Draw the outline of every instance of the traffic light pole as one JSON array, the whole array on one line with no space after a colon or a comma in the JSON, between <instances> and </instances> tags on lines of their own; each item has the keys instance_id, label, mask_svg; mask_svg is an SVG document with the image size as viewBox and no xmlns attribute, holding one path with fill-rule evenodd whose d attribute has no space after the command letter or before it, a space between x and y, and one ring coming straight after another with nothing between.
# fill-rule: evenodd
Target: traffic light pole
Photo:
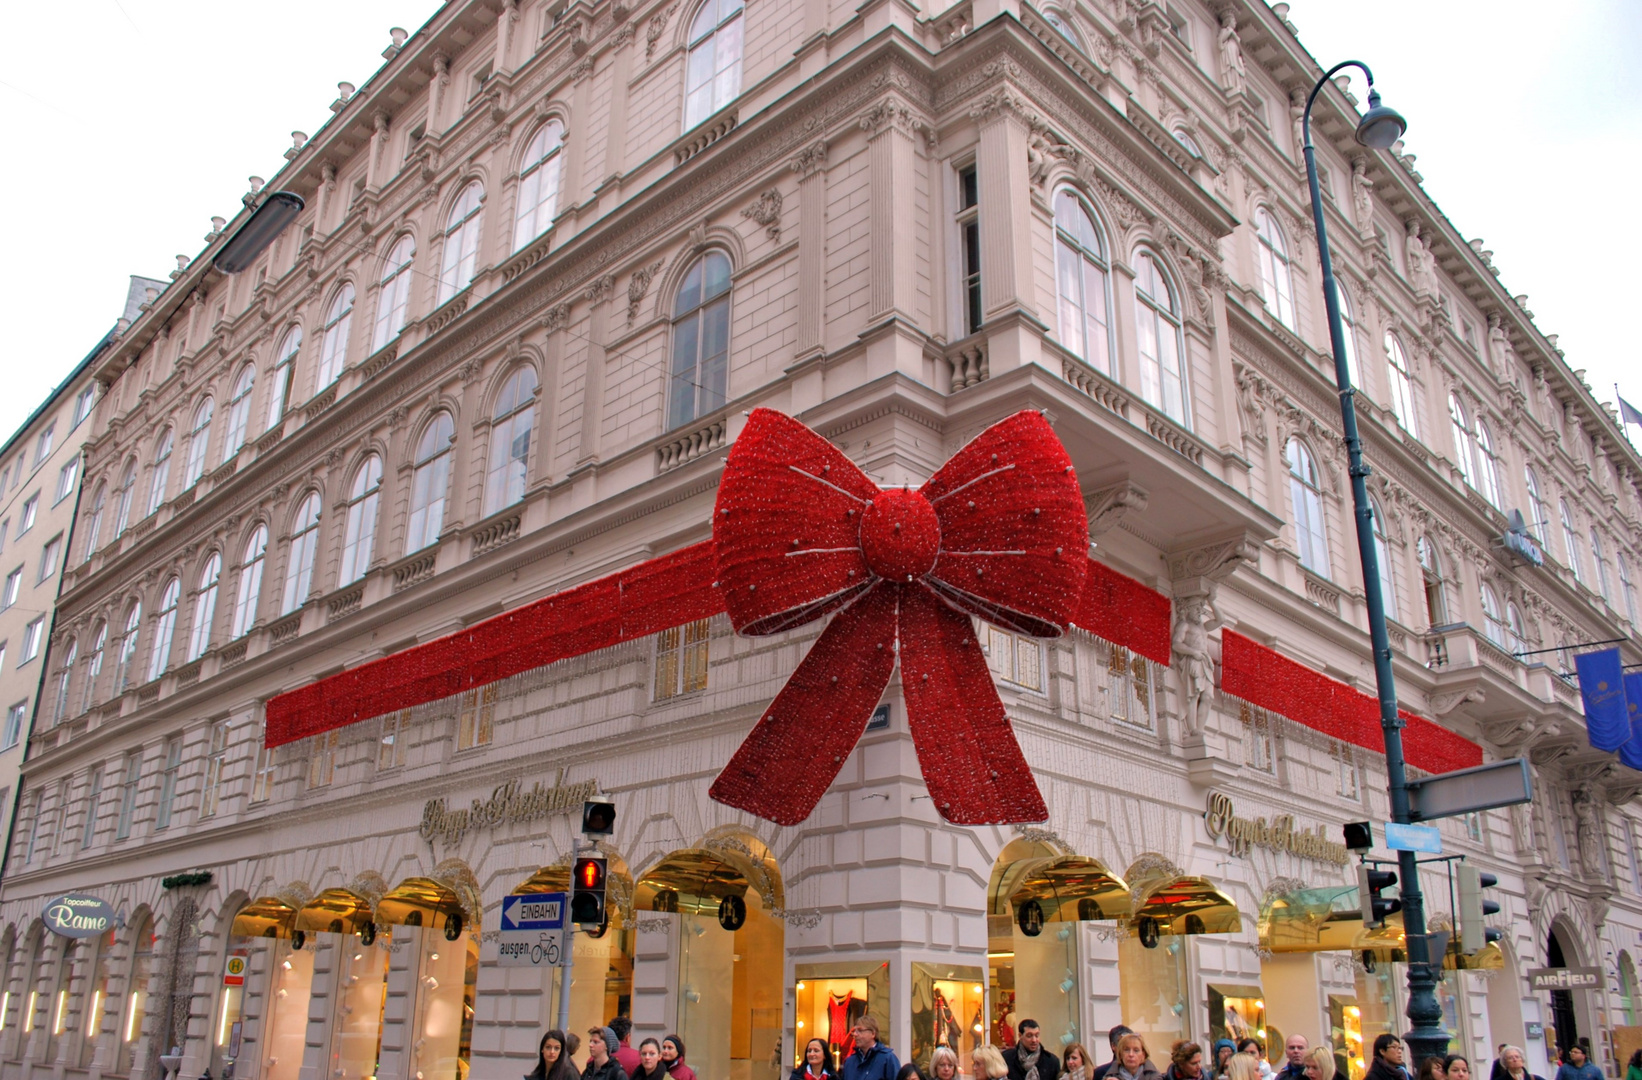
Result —
<instances>
[{"instance_id":1,"label":"traffic light pole","mask_svg":"<svg viewBox=\"0 0 1642 1080\"><path fill-rule=\"evenodd\" d=\"M571 921L570 900L574 890L574 881L571 881L571 892L566 894L563 912L563 927L560 954L560 976L557 1029L568 1037L569 1019L570 991L573 963L575 924ZM579 850L579 839L573 836L570 863L573 872ZM568 1046L562 1052L568 1054Z\"/></svg>"},{"instance_id":2,"label":"traffic light pole","mask_svg":"<svg viewBox=\"0 0 1642 1080\"><path fill-rule=\"evenodd\" d=\"M1392 659L1373 530L1373 510L1365 484L1370 470L1364 463L1354 407L1354 390L1347 360L1337 284L1334 278L1309 117L1315 99L1336 73L1347 67L1361 68L1371 89L1374 78L1365 64L1349 60L1327 71L1311 90L1303 115L1303 153L1316 230L1332 352L1335 365L1356 526L1382 730L1384 739L1392 820L1402 825L1412 822ZM1413 1053L1416 1068L1425 1058L1446 1054L1449 1038L1440 1025L1441 1011L1435 992L1438 972L1431 963L1415 852L1403 851L1398 856L1400 895L1409 973L1407 1014L1413 1025L1405 1037Z\"/></svg>"}]
</instances>

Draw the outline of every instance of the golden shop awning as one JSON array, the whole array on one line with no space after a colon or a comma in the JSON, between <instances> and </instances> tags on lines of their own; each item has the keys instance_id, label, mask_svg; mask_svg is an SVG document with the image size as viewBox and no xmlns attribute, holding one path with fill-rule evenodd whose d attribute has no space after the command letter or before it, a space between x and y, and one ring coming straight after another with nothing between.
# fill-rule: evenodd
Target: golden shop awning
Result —
<instances>
[{"instance_id":1,"label":"golden shop awning","mask_svg":"<svg viewBox=\"0 0 1642 1080\"><path fill-rule=\"evenodd\" d=\"M320 893L295 913L294 928L306 932L327 932L343 934L356 934L368 923L373 921L371 907L365 899L345 889L329 889Z\"/></svg>"},{"instance_id":2,"label":"golden shop awning","mask_svg":"<svg viewBox=\"0 0 1642 1080\"><path fill-rule=\"evenodd\" d=\"M235 936L256 937L289 938L296 909L276 897L262 897L251 902L236 915L232 923L230 933Z\"/></svg>"},{"instance_id":3,"label":"golden shop awning","mask_svg":"<svg viewBox=\"0 0 1642 1080\"><path fill-rule=\"evenodd\" d=\"M1056 857L1030 863L1019 878L1010 898L1011 906L1017 910L1021 904L1034 900L1040 905L1046 922L1067 921L1113 920L1127 918L1131 910L1130 886L1097 859L1074 855Z\"/></svg>"},{"instance_id":4,"label":"golden shop awning","mask_svg":"<svg viewBox=\"0 0 1642 1080\"><path fill-rule=\"evenodd\" d=\"M1133 914L1137 928L1145 920L1151 920L1159 934L1235 933L1240 927L1240 917L1236 904L1206 877L1174 876L1160 880L1146 888L1134 905Z\"/></svg>"}]
</instances>

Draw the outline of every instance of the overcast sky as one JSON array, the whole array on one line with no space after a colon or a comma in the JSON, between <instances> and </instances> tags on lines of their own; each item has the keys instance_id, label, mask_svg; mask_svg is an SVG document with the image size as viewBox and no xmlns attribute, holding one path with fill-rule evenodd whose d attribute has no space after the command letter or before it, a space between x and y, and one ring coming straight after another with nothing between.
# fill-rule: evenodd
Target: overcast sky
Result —
<instances>
[{"instance_id":1,"label":"overcast sky","mask_svg":"<svg viewBox=\"0 0 1642 1080\"><path fill-rule=\"evenodd\" d=\"M0 326L4 326L5 392L0 398L0 439L6 438L90 349L119 315L130 273L165 278L178 254L197 255L213 214L231 218L251 174L273 177L294 130L318 131L341 79L362 85L377 67L392 25L415 31L441 4L431 0L286 0L275 7L190 0L89 0L71 10L48 4L8 4L0 22L14 47L0 76L0 123L8 134L10 168L0 170L0 200L12 209L0 274ZM1611 400L1616 380L1627 399L1642 407L1642 370L1636 348L1636 251L1642 250L1642 222L1634 189L1642 160L1642 6L1634 0L1585 0L1560 6L1522 0L1294 0L1290 14L1307 46L1323 64L1352 57L1370 62L1386 100L1409 118L1408 144L1429 191L1465 237L1484 237L1511 293L1527 293L1541 330L1558 335L1572 367L1582 368L1601 399Z\"/></svg>"}]
</instances>

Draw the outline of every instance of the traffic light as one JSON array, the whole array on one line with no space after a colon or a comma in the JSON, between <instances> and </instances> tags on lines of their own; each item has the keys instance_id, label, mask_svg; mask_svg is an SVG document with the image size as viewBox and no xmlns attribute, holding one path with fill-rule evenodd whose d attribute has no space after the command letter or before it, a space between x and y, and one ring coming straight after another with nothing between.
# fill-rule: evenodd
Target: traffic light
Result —
<instances>
[{"instance_id":1,"label":"traffic light","mask_svg":"<svg viewBox=\"0 0 1642 1080\"><path fill-rule=\"evenodd\" d=\"M607 918L606 906L607 862L603 856L582 856L576 858L574 863L570 911L572 923L586 927L604 926Z\"/></svg>"},{"instance_id":2,"label":"traffic light","mask_svg":"<svg viewBox=\"0 0 1642 1080\"><path fill-rule=\"evenodd\" d=\"M1483 891L1496 885L1499 879L1494 875L1483 872L1466 863L1461 863L1458 869L1458 893L1462 952L1472 954L1501 937L1501 931L1486 926L1484 920L1486 916L1498 913L1502 909L1498 902L1484 898Z\"/></svg>"},{"instance_id":3,"label":"traffic light","mask_svg":"<svg viewBox=\"0 0 1642 1080\"><path fill-rule=\"evenodd\" d=\"M612 835L614 830L616 815L614 804L608 801L586 801L583 808L582 831L584 835L599 837Z\"/></svg>"},{"instance_id":4,"label":"traffic light","mask_svg":"<svg viewBox=\"0 0 1642 1080\"><path fill-rule=\"evenodd\" d=\"M1378 895L1383 891L1396 885L1399 879L1394 871L1375 870L1364 864L1359 866L1359 895L1363 921L1365 929L1374 929L1383 927L1388 916L1401 910L1401 900L1386 898Z\"/></svg>"}]
</instances>

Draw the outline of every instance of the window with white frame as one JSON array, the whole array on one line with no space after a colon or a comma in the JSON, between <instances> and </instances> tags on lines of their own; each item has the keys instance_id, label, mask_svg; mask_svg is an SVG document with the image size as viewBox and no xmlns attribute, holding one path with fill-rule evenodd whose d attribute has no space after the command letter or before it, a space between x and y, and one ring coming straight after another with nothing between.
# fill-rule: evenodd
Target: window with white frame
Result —
<instances>
[{"instance_id":1,"label":"window with white frame","mask_svg":"<svg viewBox=\"0 0 1642 1080\"><path fill-rule=\"evenodd\" d=\"M355 295L352 283L344 283L338 291L328 310L322 332L321 352L316 385L316 394L331 385L340 375L345 365L348 340Z\"/></svg>"},{"instance_id":2,"label":"window with white frame","mask_svg":"<svg viewBox=\"0 0 1642 1080\"><path fill-rule=\"evenodd\" d=\"M441 411L433 417L419 440L414 461L411 498L406 545L407 554L436 543L442 530L449 480L450 458L454 434L453 422L449 413Z\"/></svg>"},{"instance_id":3,"label":"window with white frame","mask_svg":"<svg viewBox=\"0 0 1642 1080\"><path fill-rule=\"evenodd\" d=\"M1634 886L1638 892L1642 892L1642 856L1639 856L1639 847L1636 834L1638 826L1636 822L1627 818L1624 822L1626 837L1628 846Z\"/></svg>"},{"instance_id":4,"label":"window with white frame","mask_svg":"<svg viewBox=\"0 0 1642 1080\"><path fill-rule=\"evenodd\" d=\"M1290 474L1290 487L1299 560L1303 566L1322 577L1329 577L1329 559L1318 474L1310 450L1297 438L1290 438L1285 452Z\"/></svg>"},{"instance_id":5,"label":"window with white frame","mask_svg":"<svg viewBox=\"0 0 1642 1080\"><path fill-rule=\"evenodd\" d=\"M214 400L207 396L196 408L190 430L188 447L181 490L185 491L197 483L203 474L207 458L210 428L214 412Z\"/></svg>"},{"instance_id":6,"label":"window with white frame","mask_svg":"<svg viewBox=\"0 0 1642 1080\"><path fill-rule=\"evenodd\" d=\"M1507 644L1510 651L1515 655L1527 651L1527 639L1524 620L1521 612L1516 603L1508 600L1506 609L1507 619Z\"/></svg>"},{"instance_id":7,"label":"window with white frame","mask_svg":"<svg viewBox=\"0 0 1642 1080\"><path fill-rule=\"evenodd\" d=\"M189 662L200 658L209 649L218 595L222 561L220 553L212 553L202 569L195 598L187 658Z\"/></svg>"},{"instance_id":8,"label":"window with white frame","mask_svg":"<svg viewBox=\"0 0 1642 1080\"><path fill-rule=\"evenodd\" d=\"M56 855L61 852L67 831L68 806L72 787L72 778L65 776L58 781L53 802L55 819L50 854Z\"/></svg>"},{"instance_id":9,"label":"window with white frame","mask_svg":"<svg viewBox=\"0 0 1642 1080\"><path fill-rule=\"evenodd\" d=\"M1109 265L1103 237L1087 207L1073 191L1063 188L1056 192L1054 201L1058 306L1058 336L1067 350L1104 374L1112 375L1109 281Z\"/></svg>"},{"instance_id":10,"label":"window with white frame","mask_svg":"<svg viewBox=\"0 0 1642 1080\"><path fill-rule=\"evenodd\" d=\"M19 527L16 535L20 537L29 531L33 526L36 520L39 500L39 496L37 492L24 502L20 515Z\"/></svg>"},{"instance_id":11,"label":"window with white frame","mask_svg":"<svg viewBox=\"0 0 1642 1080\"><path fill-rule=\"evenodd\" d=\"M1337 770L1337 793L1339 797L1356 801L1361 798L1360 783L1360 772L1354 748L1347 743L1335 742L1334 748Z\"/></svg>"},{"instance_id":12,"label":"window with white frame","mask_svg":"<svg viewBox=\"0 0 1642 1080\"><path fill-rule=\"evenodd\" d=\"M475 180L468 183L459 195L448 216L444 233L444 249L438 288L438 305L442 305L467 288L473 277L481 231L484 191L479 181Z\"/></svg>"},{"instance_id":13,"label":"window with white frame","mask_svg":"<svg viewBox=\"0 0 1642 1080\"><path fill-rule=\"evenodd\" d=\"M115 694L122 693L131 686L132 670L140 639L141 611L141 602L134 602L128 610L118 656L115 683Z\"/></svg>"},{"instance_id":14,"label":"window with white frame","mask_svg":"<svg viewBox=\"0 0 1642 1080\"><path fill-rule=\"evenodd\" d=\"M62 536L60 534L47 542L42 548L37 578L37 584L44 583L56 574L62 546Z\"/></svg>"},{"instance_id":15,"label":"window with white frame","mask_svg":"<svg viewBox=\"0 0 1642 1080\"><path fill-rule=\"evenodd\" d=\"M1531 465L1524 469L1525 484L1529 502L1529 512L1531 520L1528 524L1538 539L1542 548L1549 551L1549 511L1546 503L1541 494L1541 489L1536 472Z\"/></svg>"},{"instance_id":16,"label":"window with white frame","mask_svg":"<svg viewBox=\"0 0 1642 1080\"><path fill-rule=\"evenodd\" d=\"M107 482L100 482L96 487L85 517L85 527L86 539L84 548L83 561L88 561L98 548L107 497Z\"/></svg>"},{"instance_id":17,"label":"window with white frame","mask_svg":"<svg viewBox=\"0 0 1642 1080\"><path fill-rule=\"evenodd\" d=\"M1394 571L1386 528L1384 512L1379 503L1371 497L1370 501L1377 568L1377 576L1381 589L1383 609L1387 618L1395 619L1399 618Z\"/></svg>"},{"instance_id":18,"label":"window with white frame","mask_svg":"<svg viewBox=\"0 0 1642 1080\"><path fill-rule=\"evenodd\" d=\"M514 251L521 250L550 227L556 213L563 159L562 150L564 130L562 122L552 117L537 131L527 146L521 166L513 244Z\"/></svg>"},{"instance_id":19,"label":"window with white frame","mask_svg":"<svg viewBox=\"0 0 1642 1080\"><path fill-rule=\"evenodd\" d=\"M80 712L86 712L95 702L97 683L100 677L108 636L108 621L102 620L98 624L93 636L93 645L87 660L82 689Z\"/></svg>"},{"instance_id":20,"label":"window with white frame","mask_svg":"<svg viewBox=\"0 0 1642 1080\"><path fill-rule=\"evenodd\" d=\"M80 458L76 456L68 461L60 468L54 493L53 505L60 502L73 492L80 465Z\"/></svg>"},{"instance_id":21,"label":"window with white frame","mask_svg":"<svg viewBox=\"0 0 1642 1080\"><path fill-rule=\"evenodd\" d=\"M1171 135L1193 158L1202 159L1204 155L1197 141L1189 134L1185 128L1177 126L1171 130Z\"/></svg>"},{"instance_id":22,"label":"window with white frame","mask_svg":"<svg viewBox=\"0 0 1642 1080\"><path fill-rule=\"evenodd\" d=\"M1416 544L1416 557L1422 572L1429 626L1445 625L1446 621L1446 607L1442 582L1440 563L1434 546L1427 537L1421 535Z\"/></svg>"},{"instance_id":23,"label":"window with white frame","mask_svg":"<svg viewBox=\"0 0 1642 1080\"><path fill-rule=\"evenodd\" d=\"M1387 332L1383 340L1386 359L1392 409L1399 424L1418 439L1419 435L1411 369L1399 339L1394 334Z\"/></svg>"},{"instance_id":24,"label":"window with white frame","mask_svg":"<svg viewBox=\"0 0 1642 1080\"><path fill-rule=\"evenodd\" d=\"M383 267L371 348L372 353L380 350L399 335L406 322L415 246L413 238L407 235L401 237L391 249Z\"/></svg>"},{"instance_id":25,"label":"window with white frame","mask_svg":"<svg viewBox=\"0 0 1642 1080\"><path fill-rule=\"evenodd\" d=\"M163 590L155 624L155 635L146 678L150 682L158 678L169 668L170 654L174 636L178 604L180 599L180 579L173 578L168 581Z\"/></svg>"},{"instance_id":26,"label":"window with white frame","mask_svg":"<svg viewBox=\"0 0 1642 1080\"><path fill-rule=\"evenodd\" d=\"M36 789L23 815L29 822L23 859L25 865L33 862L42 834L42 824L44 808L44 789Z\"/></svg>"},{"instance_id":27,"label":"window with white frame","mask_svg":"<svg viewBox=\"0 0 1642 1080\"><path fill-rule=\"evenodd\" d=\"M363 577L368 569L374 553L374 537L379 505L382 470L380 457L373 453L368 455L356 471L347 506L339 585L346 585Z\"/></svg>"},{"instance_id":28,"label":"window with white frame","mask_svg":"<svg viewBox=\"0 0 1642 1080\"><path fill-rule=\"evenodd\" d=\"M91 767L83 817L80 844L82 850L90 848L94 841L101 810L101 799L104 783L104 768L100 763Z\"/></svg>"},{"instance_id":29,"label":"window with white frame","mask_svg":"<svg viewBox=\"0 0 1642 1080\"><path fill-rule=\"evenodd\" d=\"M1158 709L1157 692L1161 690L1161 673L1153 662L1121 645L1106 645L1107 653L1105 671L1107 682L1107 707L1113 721L1155 732Z\"/></svg>"},{"instance_id":30,"label":"window with white frame","mask_svg":"<svg viewBox=\"0 0 1642 1080\"><path fill-rule=\"evenodd\" d=\"M256 621L268 535L266 525L258 525L249 538L244 549L239 569L236 599L231 630L231 639L238 639L249 631Z\"/></svg>"},{"instance_id":31,"label":"window with white frame","mask_svg":"<svg viewBox=\"0 0 1642 1080\"><path fill-rule=\"evenodd\" d=\"M22 667L39 656L43 639L46 617L42 615L26 624L23 637L23 644L18 666Z\"/></svg>"},{"instance_id":32,"label":"window with white frame","mask_svg":"<svg viewBox=\"0 0 1642 1080\"><path fill-rule=\"evenodd\" d=\"M688 269L675 294L669 412L669 429L681 426L718 410L726 400L731 281L731 265L724 253L715 250L707 252Z\"/></svg>"},{"instance_id":33,"label":"window with white frame","mask_svg":"<svg viewBox=\"0 0 1642 1080\"><path fill-rule=\"evenodd\" d=\"M1489 584L1484 583L1481 588L1481 601L1483 610L1486 636L1488 640L1501 647L1505 647L1508 639L1504 614L1496 593Z\"/></svg>"},{"instance_id":34,"label":"window with white frame","mask_svg":"<svg viewBox=\"0 0 1642 1080\"><path fill-rule=\"evenodd\" d=\"M1495 509L1501 507L1501 490L1498 463L1490 430L1480 415L1475 422L1475 438L1477 454L1477 467L1480 492Z\"/></svg>"},{"instance_id":35,"label":"window with white frame","mask_svg":"<svg viewBox=\"0 0 1642 1080\"><path fill-rule=\"evenodd\" d=\"M1638 622L1636 598L1628 562L1624 549L1616 550L1616 559L1627 619L1634 625Z\"/></svg>"},{"instance_id":36,"label":"window with white frame","mask_svg":"<svg viewBox=\"0 0 1642 1080\"><path fill-rule=\"evenodd\" d=\"M1468 422L1463 406L1456 393L1449 393L1448 405L1455 450L1455 461L1466 485L1475 488L1477 484L1474 468L1472 439Z\"/></svg>"},{"instance_id":37,"label":"window with white frame","mask_svg":"<svg viewBox=\"0 0 1642 1080\"><path fill-rule=\"evenodd\" d=\"M281 422L288 407L293 378L294 363L302 343L302 331L300 326L293 326L285 333L276 352L276 358L270 379L267 428L272 429Z\"/></svg>"},{"instance_id":38,"label":"window with white frame","mask_svg":"<svg viewBox=\"0 0 1642 1080\"><path fill-rule=\"evenodd\" d=\"M266 721L259 725L249 801L254 803L265 801L271 796L277 771L275 750L266 745Z\"/></svg>"},{"instance_id":39,"label":"window with white frame","mask_svg":"<svg viewBox=\"0 0 1642 1080\"><path fill-rule=\"evenodd\" d=\"M136 750L127 756L124 767L115 835L115 841L127 839L131 833L134 820L142 765L141 750Z\"/></svg>"},{"instance_id":40,"label":"window with white frame","mask_svg":"<svg viewBox=\"0 0 1642 1080\"><path fill-rule=\"evenodd\" d=\"M13 748L20 742L23 725L26 719L27 709L27 700L13 704L9 707L6 716L4 731L0 733L0 750Z\"/></svg>"},{"instance_id":41,"label":"window with white frame","mask_svg":"<svg viewBox=\"0 0 1642 1080\"><path fill-rule=\"evenodd\" d=\"M333 730L312 737L307 788L314 789L328 786L333 783L337 751L339 744L339 731Z\"/></svg>"},{"instance_id":42,"label":"window with white frame","mask_svg":"<svg viewBox=\"0 0 1642 1080\"><path fill-rule=\"evenodd\" d=\"M1033 638L1016 634L987 625L987 654L990 666L997 677L1020 688L1042 693L1046 686L1044 649L1042 643Z\"/></svg>"},{"instance_id":43,"label":"window with white frame","mask_svg":"<svg viewBox=\"0 0 1642 1080\"><path fill-rule=\"evenodd\" d=\"M50 454L54 443L54 433L55 423L47 425L45 429L38 435L35 461L36 467L44 463Z\"/></svg>"},{"instance_id":44,"label":"window with white frame","mask_svg":"<svg viewBox=\"0 0 1642 1080\"><path fill-rule=\"evenodd\" d=\"M379 737L377 767L380 772L405 765L411 710L401 709L382 717Z\"/></svg>"},{"instance_id":45,"label":"window with white frame","mask_svg":"<svg viewBox=\"0 0 1642 1080\"><path fill-rule=\"evenodd\" d=\"M219 808L226 764L230 730L229 720L220 720L210 724L208 746L205 764L205 772L202 785L199 817L204 818L214 816Z\"/></svg>"},{"instance_id":46,"label":"window with white frame","mask_svg":"<svg viewBox=\"0 0 1642 1080\"><path fill-rule=\"evenodd\" d=\"M149 496L144 517L154 514L165 503L174 441L174 430L169 428L161 436L156 445L155 457L151 475Z\"/></svg>"},{"instance_id":47,"label":"window with white frame","mask_svg":"<svg viewBox=\"0 0 1642 1080\"><path fill-rule=\"evenodd\" d=\"M130 523L130 513L133 505L137 475L137 465L134 458L128 461L116 492L116 518L114 535L116 539L123 535Z\"/></svg>"},{"instance_id":48,"label":"window with white frame","mask_svg":"<svg viewBox=\"0 0 1642 1080\"><path fill-rule=\"evenodd\" d=\"M16 603L20 595L20 587L24 568L20 566L6 576L3 588L0 592L0 610L7 610Z\"/></svg>"},{"instance_id":49,"label":"window with white frame","mask_svg":"<svg viewBox=\"0 0 1642 1080\"><path fill-rule=\"evenodd\" d=\"M742 0L706 0L692 22L688 39L688 55L686 63L686 107L683 129L689 131L739 96L741 87L743 40Z\"/></svg>"},{"instance_id":50,"label":"window with white frame","mask_svg":"<svg viewBox=\"0 0 1642 1080\"><path fill-rule=\"evenodd\" d=\"M1585 580L1579 535L1575 527L1571 510L1566 499L1561 499L1559 505L1567 562L1576 582L1584 584Z\"/></svg>"},{"instance_id":51,"label":"window with white frame","mask_svg":"<svg viewBox=\"0 0 1642 1080\"><path fill-rule=\"evenodd\" d=\"M664 630L657 634L654 670L654 700L660 701L707 688L710 620L702 619Z\"/></svg>"},{"instance_id":52,"label":"window with white frame","mask_svg":"<svg viewBox=\"0 0 1642 1080\"><path fill-rule=\"evenodd\" d=\"M1254 707L1244 703L1240 709L1240 719L1244 727L1246 763L1251 769L1267 773L1275 773L1276 749L1273 718L1265 709Z\"/></svg>"},{"instance_id":53,"label":"window with white frame","mask_svg":"<svg viewBox=\"0 0 1642 1080\"><path fill-rule=\"evenodd\" d=\"M493 736L495 707L498 696L498 684L490 683L482 687L466 692L462 695L457 724L457 750L461 751L491 744Z\"/></svg>"},{"instance_id":54,"label":"window with white frame","mask_svg":"<svg viewBox=\"0 0 1642 1080\"><path fill-rule=\"evenodd\" d=\"M1266 307L1280 322L1291 330L1296 328L1291 269L1285 238L1275 218L1266 207L1262 206L1255 210L1255 222L1262 296Z\"/></svg>"},{"instance_id":55,"label":"window with white frame","mask_svg":"<svg viewBox=\"0 0 1642 1080\"><path fill-rule=\"evenodd\" d=\"M162 772L153 828L157 831L169 828L174 812L183 748L183 739L179 736L167 740L164 747Z\"/></svg>"},{"instance_id":56,"label":"window with white frame","mask_svg":"<svg viewBox=\"0 0 1642 1080\"><path fill-rule=\"evenodd\" d=\"M519 501L524 497L529 452L534 421L534 408L537 379L533 368L526 366L516 371L504 384L493 411L483 508L485 517Z\"/></svg>"},{"instance_id":57,"label":"window with white frame","mask_svg":"<svg viewBox=\"0 0 1642 1080\"><path fill-rule=\"evenodd\" d=\"M959 337L966 336L980 330L984 320L984 309L981 285L981 246L978 213L978 174L976 164L971 163L957 170L958 209L955 219L958 230L958 245L961 261L960 269L961 307L963 322Z\"/></svg>"},{"instance_id":58,"label":"window with white frame","mask_svg":"<svg viewBox=\"0 0 1642 1080\"><path fill-rule=\"evenodd\" d=\"M1143 250L1135 254L1135 306L1138 337L1142 397L1184 427L1190 428L1189 390L1184 368L1184 353L1180 314L1175 292L1164 271L1152 254Z\"/></svg>"},{"instance_id":59,"label":"window with white frame","mask_svg":"<svg viewBox=\"0 0 1642 1080\"><path fill-rule=\"evenodd\" d=\"M1337 289L1342 326L1342 341L1348 374L1352 387L1362 391L1362 377L1357 357L1357 325L1349 297L1345 289Z\"/></svg>"},{"instance_id":60,"label":"window with white frame","mask_svg":"<svg viewBox=\"0 0 1642 1080\"><path fill-rule=\"evenodd\" d=\"M78 645L77 639L72 637L66 642L63 659L57 675L55 699L53 710L53 723L58 724L67 718L69 709L69 694L75 665L77 661Z\"/></svg>"},{"instance_id":61,"label":"window with white frame","mask_svg":"<svg viewBox=\"0 0 1642 1080\"><path fill-rule=\"evenodd\" d=\"M310 492L299 506L293 521L293 528L288 547L288 559L281 614L289 614L305 603L310 593L316 554L320 514L320 499L317 492Z\"/></svg>"},{"instance_id":62,"label":"window with white frame","mask_svg":"<svg viewBox=\"0 0 1642 1080\"><path fill-rule=\"evenodd\" d=\"M79 393L76 398L72 415L71 428L76 427L82 422L89 417L95 402L95 385L88 386Z\"/></svg>"}]
</instances>

